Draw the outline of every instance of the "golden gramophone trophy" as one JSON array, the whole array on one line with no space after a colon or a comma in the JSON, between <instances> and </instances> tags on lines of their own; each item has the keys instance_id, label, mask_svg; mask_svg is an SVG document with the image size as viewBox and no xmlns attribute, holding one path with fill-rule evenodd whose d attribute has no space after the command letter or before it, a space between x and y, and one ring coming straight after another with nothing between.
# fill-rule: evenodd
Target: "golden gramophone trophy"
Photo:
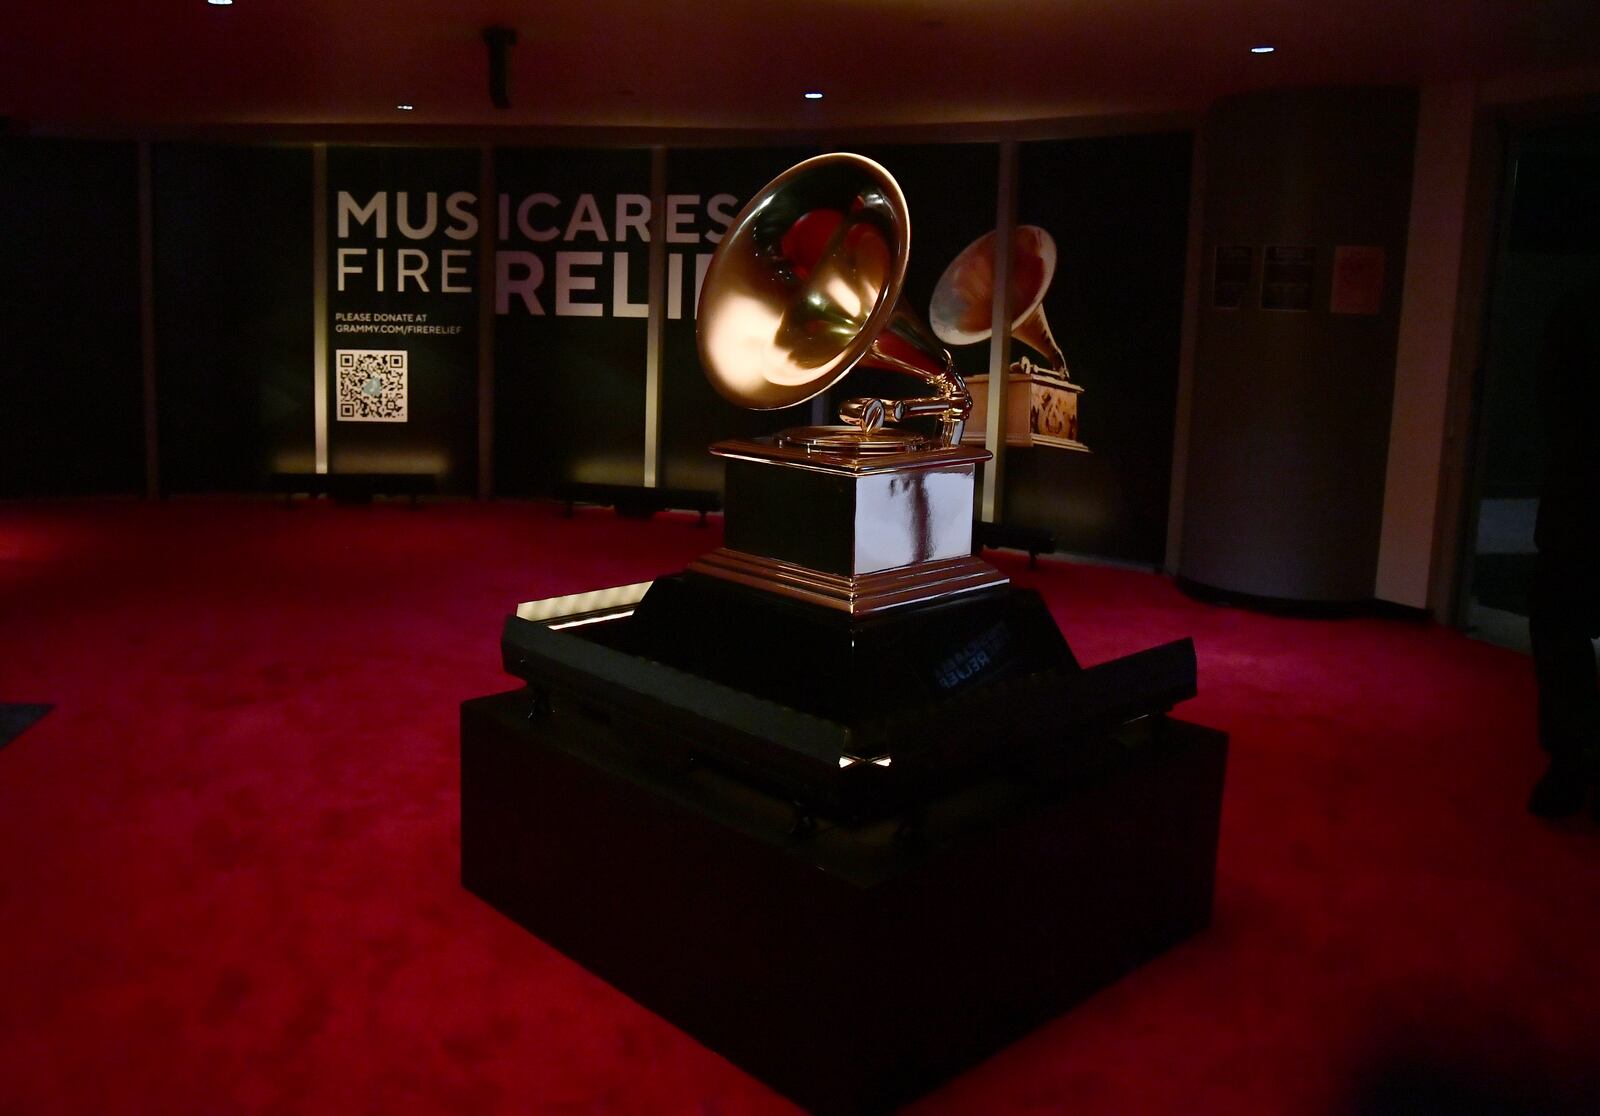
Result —
<instances>
[{"instance_id":1,"label":"golden gramophone trophy","mask_svg":"<svg viewBox=\"0 0 1600 1116\"><path fill-rule=\"evenodd\" d=\"M1042 304L1053 278L1057 259L1056 243L1047 231L1037 226L1023 225L1014 229L1008 299L1011 335L1045 358L1041 365L1024 356L1011 363L1007 379L1005 435L1007 446L1049 446L1087 452L1088 448L1078 439L1078 397L1084 389L1071 381L1064 356L1051 331ZM947 344L959 346L990 339L995 280L995 232L977 238L949 264L936 287L930 307L929 321L935 334ZM982 443L990 396L988 375L969 377L974 404L967 440Z\"/></svg>"},{"instance_id":2,"label":"golden gramophone trophy","mask_svg":"<svg viewBox=\"0 0 1600 1116\"><path fill-rule=\"evenodd\" d=\"M816 398L860 367L912 376L923 390L911 398L853 397L841 403L838 424L798 426L767 437L721 441L709 448L725 464L724 545L655 581L520 604L503 638L507 669L541 686L584 685L609 702L630 701L656 721L697 724L695 748L822 810L858 817L884 811L930 779L942 779L1123 710L1122 684L1092 686L1039 597L972 554L974 478L988 451L962 443L973 400L949 353L906 305L903 293L911 237L907 203L889 171L860 155L835 153L799 162L765 185L732 221L708 267L698 307L697 336L704 370L720 394L749 409L782 409ZM1054 251L1043 236L1017 330L1060 360L1038 308L1038 294L1048 283ZM945 277L987 307L981 263L993 253L980 240ZM1192 649L1158 669L1162 691L1192 687ZM755 709L762 728L728 726ZM1070 713L1055 706L1068 691L1079 695ZM1063 383L1064 368L1036 374ZM981 325L959 317L967 336Z\"/></svg>"},{"instance_id":3,"label":"golden gramophone trophy","mask_svg":"<svg viewBox=\"0 0 1600 1116\"><path fill-rule=\"evenodd\" d=\"M863 396L843 403L840 424L715 445L727 469L725 545L684 569L645 583L522 603L501 632L504 667L527 686L462 705L460 841L463 885L553 946L802 1105L820 1114L889 1111L1207 923L1226 753L1222 734L1166 721L1164 711L1194 693L1194 647L1187 639L1082 669L1038 593L1015 585L969 554L974 466L989 455L960 444L971 401L949 358L901 304L909 228L902 192L881 166L854 155L830 155L794 166L758 194L722 240L703 285L698 328L706 370L721 392L748 407L783 408L816 396L858 366L915 375L928 389L908 401Z\"/></svg>"},{"instance_id":4,"label":"golden gramophone trophy","mask_svg":"<svg viewBox=\"0 0 1600 1116\"><path fill-rule=\"evenodd\" d=\"M831 154L801 162L768 184L734 220L709 265L698 307L698 339L703 366L715 389L734 403L753 409L783 409L819 396L857 367L901 371L924 382L928 394L914 399L853 398L840 407L841 425L790 429L770 438L719 442L710 451L726 462L726 545L695 562L689 569L857 615L1005 584L1005 577L970 553L974 468L990 454L961 445L972 399L949 356L901 297L910 244L909 212L899 186L883 167L859 155ZM906 423L930 419L936 429L921 432Z\"/></svg>"}]
</instances>

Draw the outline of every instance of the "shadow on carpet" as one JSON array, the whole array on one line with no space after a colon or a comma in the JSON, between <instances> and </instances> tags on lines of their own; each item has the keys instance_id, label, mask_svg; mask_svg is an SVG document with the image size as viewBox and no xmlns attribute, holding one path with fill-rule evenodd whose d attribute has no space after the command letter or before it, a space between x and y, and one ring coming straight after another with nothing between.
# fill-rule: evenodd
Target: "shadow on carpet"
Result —
<instances>
[{"instance_id":1,"label":"shadow on carpet","mask_svg":"<svg viewBox=\"0 0 1600 1116\"><path fill-rule=\"evenodd\" d=\"M49 704L0 703L0 748L7 744L40 719L54 707Z\"/></svg>"}]
</instances>

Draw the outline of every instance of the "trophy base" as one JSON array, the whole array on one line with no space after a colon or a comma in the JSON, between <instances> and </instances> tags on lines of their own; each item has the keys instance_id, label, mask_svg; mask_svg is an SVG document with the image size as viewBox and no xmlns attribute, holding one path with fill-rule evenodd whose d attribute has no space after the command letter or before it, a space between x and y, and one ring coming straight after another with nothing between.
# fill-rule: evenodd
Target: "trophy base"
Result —
<instances>
[{"instance_id":1,"label":"trophy base","mask_svg":"<svg viewBox=\"0 0 1600 1116\"><path fill-rule=\"evenodd\" d=\"M778 594L797 601L842 611L855 618L899 607L1005 585L1009 579L994 567L969 555L860 575L832 574L724 547L707 553L687 566L690 571Z\"/></svg>"},{"instance_id":2,"label":"trophy base","mask_svg":"<svg viewBox=\"0 0 1600 1116\"><path fill-rule=\"evenodd\" d=\"M1038 371L1036 365L1013 363L1007 377L1005 442L1008 447L1051 447L1083 452L1092 452L1078 437L1078 396L1084 391L1081 386ZM965 379L973 399L973 411L967 424L963 443L984 444L990 379L988 375L975 375Z\"/></svg>"},{"instance_id":3,"label":"trophy base","mask_svg":"<svg viewBox=\"0 0 1600 1116\"><path fill-rule=\"evenodd\" d=\"M695 572L856 616L1005 584L1005 576L972 556L972 515L975 465L989 457L985 450L959 446L907 449L915 435L879 430L866 435L894 448L855 453L820 444L808 451L792 443L790 434L863 437L860 430L822 427L792 432L774 439L720 442L710 450L725 462L725 547L701 558L689 568Z\"/></svg>"}]
</instances>

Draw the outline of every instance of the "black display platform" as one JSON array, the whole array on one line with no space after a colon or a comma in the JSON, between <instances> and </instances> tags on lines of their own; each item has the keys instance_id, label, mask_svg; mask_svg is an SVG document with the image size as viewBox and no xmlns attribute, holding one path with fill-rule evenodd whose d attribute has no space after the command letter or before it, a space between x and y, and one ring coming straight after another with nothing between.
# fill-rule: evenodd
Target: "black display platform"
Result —
<instances>
[{"instance_id":1,"label":"black display platform","mask_svg":"<svg viewBox=\"0 0 1600 1116\"><path fill-rule=\"evenodd\" d=\"M1227 747L1224 734L1154 715L971 771L956 785L927 790L892 815L853 823L798 811L792 800L697 759L691 740L663 748L660 731L641 736L632 717L533 688L466 702L462 708L462 873L465 886L564 953L778 1090L819 1113L871 1112L911 1099L1208 924Z\"/></svg>"},{"instance_id":2,"label":"black display platform","mask_svg":"<svg viewBox=\"0 0 1600 1116\"><path fill-rule=\"evenodd\" d=\"M1035 592L1007 587L965 594L862 619L688 572L656 580L629 611L538 621L509 616L501 639L506 670L528 681L541 706L604 721L658 761L693 756L821 814L856 819L885 815L991 769L1024 762L1036 752L1059 753L1067 740L1075 763L1093 753L1092 741L1109 729L1143 714L1164 713L1196 692L1193 642L1184 639L1083 669Z\"/></svg>"}]
</instances>

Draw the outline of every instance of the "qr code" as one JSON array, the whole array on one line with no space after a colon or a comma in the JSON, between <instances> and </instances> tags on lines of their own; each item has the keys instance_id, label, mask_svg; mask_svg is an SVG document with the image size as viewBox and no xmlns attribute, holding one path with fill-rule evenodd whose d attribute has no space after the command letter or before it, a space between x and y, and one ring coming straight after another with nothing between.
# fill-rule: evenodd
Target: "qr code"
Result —
<instances>
[{"instance_id":1,"label":"qr code","mask_svg":"<svg viewBox=\"0 0 1600 1116\"><path fill-rule=\"evenodd\" d=\"M407 395L408 355L407 351L337 350L336 354L337 376L337 419L347 421L407 422Z\"/></svg>"}]
</instances>

